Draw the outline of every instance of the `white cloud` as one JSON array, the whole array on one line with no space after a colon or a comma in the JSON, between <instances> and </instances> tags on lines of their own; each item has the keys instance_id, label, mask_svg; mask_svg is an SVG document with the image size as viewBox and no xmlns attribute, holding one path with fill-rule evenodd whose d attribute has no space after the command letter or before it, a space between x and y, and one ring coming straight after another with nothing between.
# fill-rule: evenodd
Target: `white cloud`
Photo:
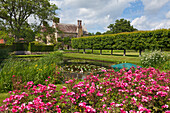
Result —
<instances>
[{"instance_id":1,"label":"white cloud","mask_svg":"<svg viewBox=\"0 0 170 113\"><path fill-rule=\"evenodd\" d=\"M145 12L147 13L151 13L149 14L154 13L155 13L162 8L165 4L169 2L169 0L141 0L143 3Z\"/></svg>"},{"instance_id":2,"label":"white cloud","mask_svg":"<svg viewBox=\"0 0 170 113\"><path fill-rule=\"evenodd\" d=\"M57 11L58 14L62 23L64 23L77 24L77 20L80 19L85 23L86 27L89 32L94 32L98 31L102 32L107 30L107 26L110 24L115 22L115 20L120 18L120 17L124 18L123 16L122 14L124 10L128 7L131 7L130 2L134 2L139 0L50 0L50 2L57 5L61 10ZM133 22L131 24L135 27L140 30L149 30L159 28L168 28L169 26L170 10L168 13L167 11L159 12L161 9L165 8L164 6L168 7L167 6L167 4L170 4L170 0L141 0L144 6L144 11L143 15L140 15L140 17L136 17L134 18L132 13L132 17L129 19ZM130 20L126 18L125 19Z\"/></svg>"},{"instance_id":3,"label":"white cloud","mask_svg":"<svg viewBox=\"0 0 170 113\"><path fill-rule=\"evenodd\" d=\"M166 18L170 19L170 11L166 14Z\"/></svg>"},{"instance_id":4,"label":"white cloud","mask_svg":"<svg viewBox=\"0 0 170 113\"><path fill-rule=\"evenodd\" d=\"M166 29L170 28L170 20L164 20L158 23L157 24L155 27L155 28L152 29L160 29L165 28Z\"/></svg>"},{"instance_id":5,"label":"white cloud","mask_svg":"<svg viewBox=\"0 0 170 113\"><path fill-rule=\"evenodd\" d=\"M82 19L83 23L85 23L87 28L90 32L94 32L100 30L106 31L105 30L110 23L114 23L115 20L119 17L120 17L125 8L129 7L130 2L133 2L137 0L62 0L64 1L58 0L51 0L52 2L56 4L58 3L60 6L61 10L59 13L59 17L61 18L61 22L64 23L70 23L77 24L77 20L80 19Z\"/></svg>"},{"instance_id":6,"label":"white cloud","mask_svg":"<svg viewBox=\"0 0 170 113\"><path fill-rule=\"evenodd\" d=\"M151 30L165 28L170 28L170 20L166 20L166 19L158 21L155 21L150 18L149 18L145 16L140 16L142 17L136 18L131 22L132 25L139 30Z\"/></svg>"},{"instance_id":7,"label":"white cloud","mask_svg":"<svg viewBox=\"0 0 170 113\"><path fill-rule=\"evenodd\" d=\"M170 0L140 0L143 2L144 8L144 15L141 15L141 16L134 19L133 20L131 23L133 26L139 30L151 30L165 28L170 28L170 20L168 20L170 17L170 10L168 13L167 11L168 9L166 8L167 4L170 4Z\"/></svg>"},{"instance_id":8,"label":"white cloud","mask_svg":"<svg viewBox=\"0 0 170 113\"><path fill-rule=\"evenodd\" d=\"M59 8L60 8L62 4L62 1L50 0L51 5L52 4L54 4Z\"/></svg>"}]
</instances>

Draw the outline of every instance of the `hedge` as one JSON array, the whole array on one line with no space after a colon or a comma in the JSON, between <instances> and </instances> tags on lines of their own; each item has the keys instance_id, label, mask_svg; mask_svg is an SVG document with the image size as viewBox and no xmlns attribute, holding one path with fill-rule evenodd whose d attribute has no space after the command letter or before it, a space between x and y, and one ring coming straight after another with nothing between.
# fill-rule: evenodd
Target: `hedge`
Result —
<instances>
[{"instance_id":1,"label":"hedge","mask_svg":"<svg viewBox=\"0 0 170 113\"><path fill-rule=\"evenodd\" d=\"M54 51L54 45L38 45L34 43L30 43L29 47L29 51L34 52L47 52Z\"/></svg>"},{"instance_id":2,"label":"hedge","mask_svg":"<svg viewBox=\"0 0 170 113\"><path fill-rule=\"evenodd\" d=\"M28 51L29 49L28 50L29 44L30 43L13 43L14 50L17 51Z\"/></svg>"},{"instance_id":3,"label":"hedge","mask_svg":"<svg viewBox=\"0 0 170 113\"><path fill-rule=\"evenodd\" d=\"M54 51L54 45L41 45L33 43L13 43L13 45L10 45L0 44L0 49L9 49L11 51L24 51L39 52L45 52Z\"/></svg>"},{"instance_id":4,"label":"hedge","mask_svg":"<svg viewBox=\"0 0 170 113\"><path fill-rule=\"evenodd\" d=\"M13 51L14 49L13 45L10 45L0 44L0 49L8 49L8 51Z\"/></svg>"},{"instance_id":5,"label":"hedge","mask_svg":"<svg viewBox=\"0 0 170 113\"><path fill-rule=\"evenodd\" d=\"M124 33L114 34L99 35L95 36L82 37L78 38L74 38L71 40L72 46L75 49L93 49L98 50L107 49L111 50L116 49L123 50L130 49L139 50L139 51L141 55L141 51L145 49L157 49L170 48L170 29L159 29L161 30L147 31L140 31Z\"/></svg>"}]
</instances>

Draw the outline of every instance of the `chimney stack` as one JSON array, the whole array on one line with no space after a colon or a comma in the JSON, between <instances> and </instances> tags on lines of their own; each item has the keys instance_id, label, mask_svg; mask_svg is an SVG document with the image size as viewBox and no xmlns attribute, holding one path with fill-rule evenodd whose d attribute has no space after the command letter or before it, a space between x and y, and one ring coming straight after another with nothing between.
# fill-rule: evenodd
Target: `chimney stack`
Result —
<instances>
[{"instance_id":1,"label":"chimney stack","mask_svg":"<svg viewBox=\"0 0 170 113\"><path fill-rule=\"evenodd\" d=\"M80 26L81 28L82 24L82 20L77 20L78 22L78 26Z\"/></svg>"},{"instance_id":2,"label":"chimney stack","mask_svg":"<svg viewBox=\"0 0 170 113\"><path fill-rule=\"evenodd\" d=\"M83 35L82 24L82 20L77 20L78 24L77 22L78 26L77 24L78 32L77 38L78 37L84 36Z\"/></svg>"}]
</instances>

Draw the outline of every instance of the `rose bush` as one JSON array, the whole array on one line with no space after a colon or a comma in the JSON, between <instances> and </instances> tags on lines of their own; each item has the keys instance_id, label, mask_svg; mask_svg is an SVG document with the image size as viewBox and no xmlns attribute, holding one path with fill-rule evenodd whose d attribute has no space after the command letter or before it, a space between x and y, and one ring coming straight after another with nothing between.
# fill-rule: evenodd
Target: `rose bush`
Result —
<instances>
[{"instance_id":1,"label":"rose bush","mask_svg":"<svg viewBox=\"0 0 170 113\"><path fill-rule=\"evenodd\" d=\"M24 87L27 89L23 92L18 91L12 91L10 97L4 100L4 105L0 107L0 112L10 112L8 111L17 112L56 112L60 113L67 112L65 113L71 112L78 113L82 112L91 113L114 113L120 112L124 113L128 112L133 113L137 113L147 112L145 113L155 112L170 113L169 108L170 103L169 90L170 76L170 72L165 73L153 68L140 68L136 69L132 68L132 69L126 72L124 68L118 72L114 72L114 70L108 70L110 71L103 70L103 74L97 75L89 74L83 81L77 82L79 81L74 79L72 80L68 80L59 91L56 91L56 86L53 84L44 85L38 84L36 87L32 81L28 82ZM47 79L46 82L50 82Z\"/></svg>"}]
</instances>

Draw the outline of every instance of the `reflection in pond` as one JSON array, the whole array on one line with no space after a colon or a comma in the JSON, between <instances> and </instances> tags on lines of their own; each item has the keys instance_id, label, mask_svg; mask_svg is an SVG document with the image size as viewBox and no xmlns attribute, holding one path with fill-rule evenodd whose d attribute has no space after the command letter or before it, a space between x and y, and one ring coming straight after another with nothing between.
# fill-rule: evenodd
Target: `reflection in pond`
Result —
<instances>
[{"instance_id":1,"label":"reflection in pond","mask_svg":"<svg viewBox=\"0 0 170 113\"><path fill-rule=\"evenodd\" d=\"M90 73L97 74L101 73L103 69L104 70L109 69L112 67L110 66L114 64L110 62L94 61L90 60L78 59L64 58L64 62L62 68L61 67L62 73L64 76L65 80L76 78L77 79L83 79L87 76L85 75L90 75Z\"/></svg>"}]
</instances>

